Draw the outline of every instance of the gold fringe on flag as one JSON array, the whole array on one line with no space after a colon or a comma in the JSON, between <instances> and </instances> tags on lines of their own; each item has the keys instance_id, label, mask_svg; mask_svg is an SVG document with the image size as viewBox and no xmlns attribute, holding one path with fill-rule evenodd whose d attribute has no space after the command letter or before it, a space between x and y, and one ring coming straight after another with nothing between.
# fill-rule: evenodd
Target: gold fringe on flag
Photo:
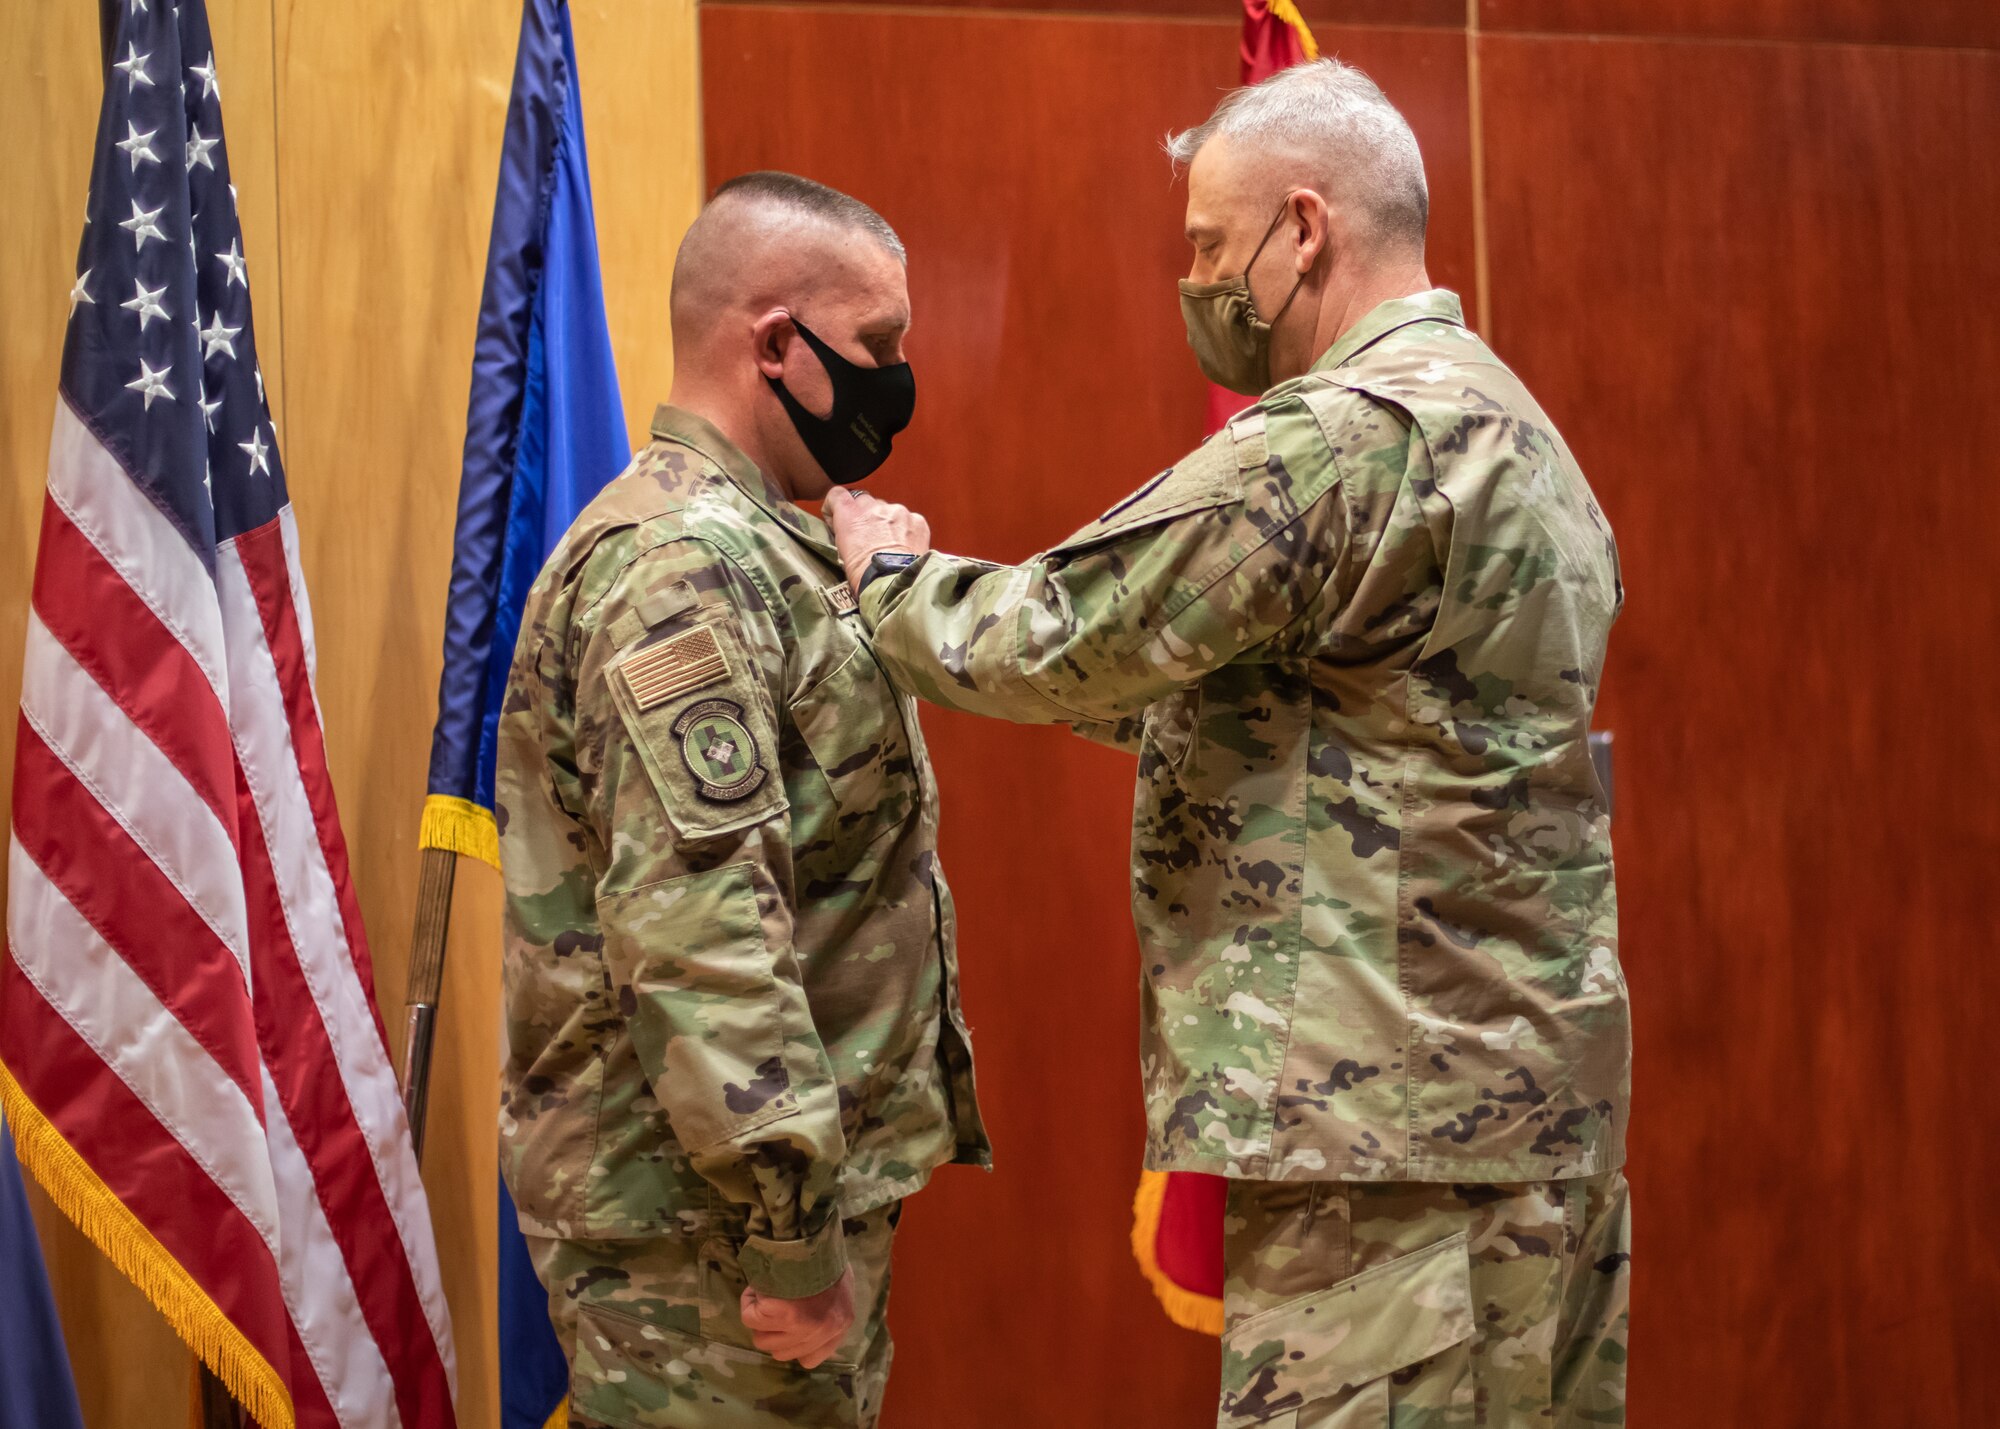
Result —
<instances>
[{"instance_id":1,"label":"gold fringe on flag","mask_svg":"<svg viewBox=\"0 0 2000 1429\"><path fill-rule=\"evenodd\" d=\"M1316 61L1321 55L1315 39L1294 0L1265 0L1268 13L1288 26L1294 31L1300 43L1306 62Z\"/></svg>"},{"instance_id":2,"label":"gold fringe on flag","mask_svg":"<svg viewBox=\"0 0 2000 1429\"><path fill-rule=\"evenodd\" d=\"M429 795L424 806L420 831L420 848L439 849L481 860L498 870L500 866L496 820L492 812L466 799L453 796Z\"/></svg>"},{"instance_id":3,"label":"gold fringe on flag","mask_svg":"<svg viewBox=\"0 0 2000 1429\"><path fill-rule=\"evenodd\" d=\"M31 1172L63 1213L133 1282L264 1429L293 1429L296 1415L284 1379L143 1223L104 1183L26 1095L4 1065L0 1063L0 1097L22 1164Z\"/></svg>"},{"instance_id":4,"label":"gold fringe on flag","mask_svg":"<svg viewBox=\"0 0 2000 1429\"><path fill-rule=\"evenodd\" d=\"M1156 1250L1161 1213L1168 1182L1168 1173L1144 1169L1135 1198L1132 1249L1142 1271L1171 1321L1185 1329L1220 1337L1224 1323L1223 1301L1178 1285L1159 1267Z\"/></svg>"},{"instance_id":5,"label":"gold fringe on flag","mask_svg":"<svg viewBox=\"0 0 2000 1429\"><path fill-rule=\"evenodd\" d=\"M567 1429L569 1421L569 1406L566 1398L556 1408L544 1425L544 1429Z\"/></svg>"}]
</instances>

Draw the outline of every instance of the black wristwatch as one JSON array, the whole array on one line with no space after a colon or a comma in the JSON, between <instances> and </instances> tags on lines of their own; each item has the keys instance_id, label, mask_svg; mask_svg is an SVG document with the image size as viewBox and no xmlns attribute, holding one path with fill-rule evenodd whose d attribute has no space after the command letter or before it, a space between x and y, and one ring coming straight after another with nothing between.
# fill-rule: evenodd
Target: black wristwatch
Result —
<instances>
[{"instance_id":1,"label":"black wristwatch","mask_svg":"<svg viewBox=\"0 0 2000 1429\"><path fill-rule=\"evenodd\" d=\"M860 580L857 590L857 598L866 591L869 584L878 577L903 571L916 563L921 558L916 554L899 551L877 551L872 557Z\"/></svg>"}]
</instances>

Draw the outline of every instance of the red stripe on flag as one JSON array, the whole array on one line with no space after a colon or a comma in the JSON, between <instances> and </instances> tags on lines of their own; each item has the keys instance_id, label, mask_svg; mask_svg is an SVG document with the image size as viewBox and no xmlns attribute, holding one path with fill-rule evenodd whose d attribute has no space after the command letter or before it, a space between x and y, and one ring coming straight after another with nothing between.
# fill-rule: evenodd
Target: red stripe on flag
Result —
<instances>
[{"instance_id":1,"label":"red stripe on flag","mask_svg":"<svg viewBox=\"0 0 2000 1429\"><path fill-rule=\"evenodd\" d=\"M15 1049L33 1048L33 1056L13 1056L7 1066L31 1101L110 1190L132 1212L281 1376L290 1362L283 1326L289 1322L272 1253L252 1224L173 1135L109 1068L9 958L0 977L0 1043Z\"/></svg>"},{"instance_id":2,"label":"red stripe on flag","mask_svg":"<svg viewBox=\"0 0 2000 1429\"><path fill-rule=\"evenodd\" d=\"M80 783L23 716L18 719L14 798L14 835L33 862L242 1091L261 1117L262 1098L255 1036L243 970L232 953L122 825ZM39 956L61 955L60 950L35 950Z\"/></svg>"},{"instance_id":3,"label":"red stripe on flag","mask_svg":"<svg viewBox=\"0 0 2000 1429\"><path fill-rule=\"evenodd\" d=\"M301 779L311 807L323 855L338 896L348 950L385 1051L388 1043L375 995L370 954L350 876L346 850L325 755L324 743L292 594L280 522L274 520L239 537L234 544L256 603L285 702L285 710Z\"/></svg>"},{"instance_id":4,"label":"red stripe on flag","mask_svg":"<svg viewBox=\"0 0 2000 1429\"><path fill-rule=\"evenodd\" d=\"M33 595L34 609L49 631L175 766L235 840L234 761L226 715L205 675L188 651L52 498L45 499Z\"/></svg>"},{"instance_id":5,"label":"red stripe on flag","mask_svg":"<svg viewBox=\"0 0 2000 1429\"><path fill-rule=\"evenodd\" d=\"M291 940L260 821L244 780L240 816L244 837L244 879L249 912L259 1043L295 1138L310 1167L323 1210L344 1259L370 1333L389 1366L405 1426L442 1426L454 1422L449 1382L415 1283L415 1278L362 1131L339 1075L334 1050Z\"/></svg>"}]
</instances>

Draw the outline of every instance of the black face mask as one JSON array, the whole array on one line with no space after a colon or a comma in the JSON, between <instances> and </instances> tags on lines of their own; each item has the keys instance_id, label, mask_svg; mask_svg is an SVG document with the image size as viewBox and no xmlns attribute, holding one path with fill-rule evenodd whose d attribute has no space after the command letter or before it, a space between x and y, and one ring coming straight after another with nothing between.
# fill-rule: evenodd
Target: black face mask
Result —
<instances>
[{"instance_id":1,"label":"black face mask","mask_svg":"<svg viewBox=\"0 0 2000 1429\"><path fill-rule=\"evenodd\" d=\"M801 405L778 378L767 378L807 449L833 484L844 485L859 482L874 472L890 455L892 438L910 423L915 403L914 375L909 363L869 368L850 363L793 316L790 320L828 372L834 402L827 418L816 417Z\"/></svg>"}]
</instances>

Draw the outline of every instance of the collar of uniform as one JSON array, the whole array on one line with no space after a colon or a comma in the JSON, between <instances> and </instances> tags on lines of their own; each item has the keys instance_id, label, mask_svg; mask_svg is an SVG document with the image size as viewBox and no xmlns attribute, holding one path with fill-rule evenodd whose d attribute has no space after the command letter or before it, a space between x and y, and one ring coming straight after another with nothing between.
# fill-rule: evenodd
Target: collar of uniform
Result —
<instances>
[{"instance_id":1,"label":"collar of uniform","mask_svg":"<svg viewBox=\"0 0 2000 1429\"><path fill-rule=\"evenodd\" d=\"M1328 371L1341 366L1392 331L1421 321L1436 320L1463 326L1463 314L1458 296L1446 289L1433 289L1381 303L1339 338L1335 343L1310 369L1315 372Z\"/></svg>"},{"instance_id":2,"label":"collar of uniform","mask_svg":"<svg viewBox=\"0 0 2000 1429\"><path fill-rule=\"evenodd\" d=\"M657 405L650 431L655 438L680 443L706 455L744 495L817 552L838 562L838 553L826 524L779 495L771 486L761 469L712 423L694 413L669 404Z\"/></svg>"}]
</instances>

